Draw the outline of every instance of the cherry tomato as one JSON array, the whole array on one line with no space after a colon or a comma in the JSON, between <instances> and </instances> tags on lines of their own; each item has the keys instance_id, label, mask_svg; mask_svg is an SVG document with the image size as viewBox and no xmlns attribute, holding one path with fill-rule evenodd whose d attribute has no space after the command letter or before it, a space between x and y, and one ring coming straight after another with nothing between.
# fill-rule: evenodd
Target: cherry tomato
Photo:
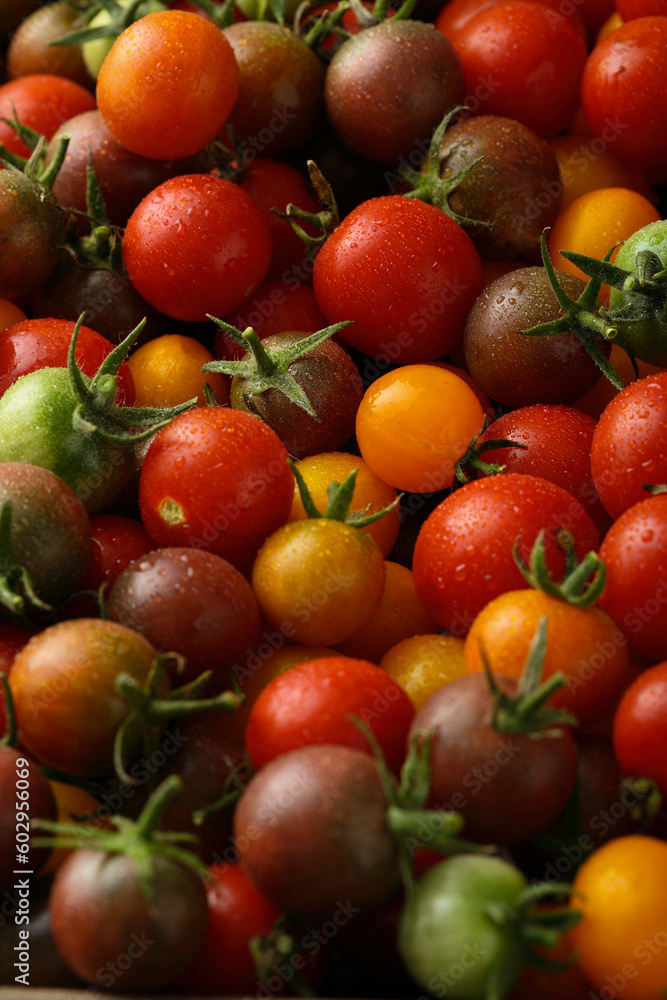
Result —
<instances>
[{"instance_id":1,"label":"cherry tomato","mask_svg":"<svg viewBox=\"0 0 667 1000\"><path fill-rule=\"evenodd\" d=\"M667 868L667 843L654 837L632 835L616 838L596 850L577 871L571 906L584 914L571 932L572 940L579 957L579 964L595 989L621 996L626 1000L656 1000L667 981L667 882L663 876Z\"/></svg>"},{"instance_id":2,"label":"cherry tomato","mask_svg":"<svg viewBox=\"0 0 667 1000\"><path fill-rule=\"evenodd\" d=\"M296 463L317 509L324 510L327 504L327 489L332 482L343 483L353 469L357 472L354 488L351 510L360 511L367 509L371 513L385 509L397 499L397 491L373 472L363 458L343 452L329 452L311 456ZM381 518L359 529L374 538L385 558L389 556L399 532L401 520L400 510L398 504ZM293 503L289 520L292 521L307 517L296 482Z\"/></svg>"},{"instance_id":3,"label":"cherry tomato","mask_svg":"<svg viewBox=\"0 0 667 1000\"><path fill-rule=\"evenodd\" d=\"M540 3L507 3L496 4L475 14L459 30L452 42L461 59L466 79L467 93L477 98L480 112L516 118L546 139L565 129L576 112L579 101L579 83L586 59L586 48L581 38L565 19L554 18L553 12Z\"/></svg>"},{"instance_id":4,"label":"cherry tomato","mask_svg":"<svg viewBox=\"0 0 667 1000\"><path fill-rule=\"evenodd\" d=\"M400 641L385 654L380 662L380 667L396 680L406 692L418 710L436 690L465 673L464 640L454 636L442 634L435 635L427 634L414 636Z\"/></svg>"},{"instance_id":5,"label":"cherry tomato","mask_svg":"<svg viewBox=\"0 0 667 1000\"><path fill-rule=\"evenodd\" d=\"M265 935L272 931L280 915L280 910L265 898L253 883L239 864L221 863L209 865L207 886L208 920L206 934L201 948L188 967L170 986L171 990L183 991L189 994L209 996L214 994L243 996L255 994L260 986L255 962L249 946L257 935Z\"/></svg>"},{"instance_id":6,"label":"cherry tomato","mask_svg":"<svg viewBox=\"0 0 667 1000\"><path fill-rule=\"evenodd\" d=\"M599 534L592 521L579 502L559 486L537 477L511 473L470 482L441 502L424 522L416 542L413 561L414 581L420 600L440 625L455 636L465 636L477 615L488 602L502 593L524 587L525 582L512 556L515 540L520 539L519 551L525 561L540 530L544 529L547 564L553 576L560 580L565 567L565 555L557 543L558 533L563 527L573 534L577 559L599 546Z\"/></svg>"},{"instance_id":7,"label":"cherry tomato","mask_svg":"<svg viewBox=\"0 0 667 1000\"><path fill-rule=\"evenodd\" d=\"M192 155L214 139L228 119L237 97L239 85L239 70L232 48L222 32L209 20L185 11L167 10L148 14L133 23L117 38L102 65L97 81L98 108L110 131L121 144L136 153L152 158L165 160Z\"/></svg>"},{"instance_id":8,"label":"cherry tomato","mask_svg":"<svg viewBox=\"0 0 667 1000\"><path fill-rule=\"evenodd\" d=\"M421 604L416 593L411 570L396 562L386 561L384 589L377 609L362 626L337 645L338 650L348 656L364 659L379 664L385 653L402 640L418 634L437 633L438 626Z\"/></svg>"},{"instance_id":9,"label":"cherry tomato","mask_svg":"<svg viewBox=\"0 0 667 1000\"><path fill-rule=\"evenodd\" d=\"M620 700L614 717L613 732L614 749L621 768L626 775L649 778L654 781L663 796L667 795L667 758L664 735L667 724L667 662L664 661L642 672L626 690Z\"/></svg>"},{"instance_id":10,"label":"cherry tomato","mask_svg":"<svg viewBox=\"0 0 667 1000\"><path fill-rule=\"evenodd\" d=\"M468 384L451 371L435 365L416 364L402 366L380 376L366 391L357 412L356 424L357 440L363 458L379 478L399 489L422 493L444 490L450 486L454 477L454 467L472 439L482 430L484 415L478 398Z\"/></svg>"},{"instance_id":11,"label":"cherry tomato","mask_svg":"<svg viewBox=\"0 0 667 1000\"><path fill-rule=\"evenodd\" d=\"M51 74L30 74L5 83L0 88L0 119L12 119L15 110L20 122L50 139L62 123L78 114L95 109L95 98L87 88L64 77ZM0 120L0 140L9 151L28 159L31 151L11 126Z\"/></svg>"},{"instance_id":12,"label":"cherry tomato","mask_svg":"<svg viewBox=\"0 0 667 1000\"><path fill-rule=\"evenodd\" d=\"M667 72L667 19L664 15L632 19L606 37L589 55L581 80L581 101L587 124L592 134L614 144L614 153L623 159L641 166L664 166L667 162L667 137L663 125L667 112L667 93L664 83Z\"/></svg>"},{"instance_id":13,"label":"cherry tomato","mask_svg":"<svg viewBox=\"0 0 667 1000\"><path fill-rule=\"evenodd\" d=\"M650 201L654 202L655 196L641 168L618 158L614 153L612 143L606 143L600 138L586 137L570 134L557 136L549 141L558 161L563 191L561 210L565 209L571 202L588 192L602 188L622 188L634 190Z\"/></svg>"},{"instance_id":14,"label":"cherry tomato","mask_svg":"<svg viewBox=\"0 0 667 1000\"><path fill-rule=\"evenodd\" d=\"M268 225L258 205L239 187L221 178L204 174L192 174L172 178L155 188L135 209L128 222L123 243L125 265L130 279L142 296L158 310L174 318L196 322L204 322L209 314L221 317L240 307L262 283L269 267L272 247Z\"/></svg>"},{"instance_id":15,"label":"cherry tomato","mask_svg":"<svg viewBox=\"0 0 667 1000\"><path fill-rule=\"evenodd\" d=\"M634 504L647 497L643 485L667 483L667 372L659 372L631 383L611 400L601 415L593 435L591 455L591 464L594 483L602 503L615 519Z\"/></svg>"},{"instance_id":16,"label":"cherry tomato","mask_svg":"<svg viewBox=\"0 0 667 1000\"><path fill-rule=\"evenodd\" d=\"M388 195L365 201L350 212L328 238L317 256L313 273L313 286L318 303L329 323L352 319L354 324L341 331L341 339L385 364L431 361L446 353L460 342L467 312L485 283L479 256L467 234L448 216L434 206L398 195Z\"/></svg>"},{"instance_id":17,"label":"cherry tomato","mask_svg":"<svg viewBox=\"0 0 667 1000\"><path fill-rule=\"evenodd\" d=\"M624 511L610 528L600 548L600 556L607 568L606 588L598 603L627 635L633 651L654 660L667 659L667 616L663 610L667 601L667 580L665 576L665 559L667 555L667 495L657 495L640 501Z\"/></svg>"},{"instance_id":18,"label":"cherry tomato","mask_svg":"<svg viewBox=\"0 0 667 1000\"><path fill-rule=\"evenodd\" d=\"M287 461L287 452L275 433L256 416L222 407L207 407L184 412L155 436L144 459L139 484L139 499L142 521L155 544L161 546L189 546L207 549L238 565L250 562L265 539L288 519L293 497L293 477Z\"/></svg>"},{"instance_id":19,"label":"cherry tomato","mask_svg":"<svg viewBox=\"0 0 667 1000\"><path fill-rule=\"evenodd\" d=\"M315 332L327 326L327 321L318 306L312 288L305 284L300 284L311 272L304 270L302 279L297 275L291 275L288 269L285 273L287 280L266 281L240 310L225 317L226 322L242 331L251 326L260 339L286 332ZM216 327L214 350L216 358L239 360L245 351L222 328Z\"/></svg>"},{"instance_id":20,"label":"cherry tomato","mask_svg":"<svg viewBox=\"0 0 667 1000\"><path fill-rule=\"evenodd\" d=\"M252 571L252 585L263 615L272 626L279 627L287 637L305 644L332 645L341 642L364 624L380 603L385 579L385 566L383 556L373 538L352 525L336 520L321 517L297 520L284 525L268 537L257 554Z\"/></svg>"},{"instance_id":21,"label":"cherry tomato","mask_svg":"<svg viewBox=\"0 0 667 1000\"><path fill-rule=\"evenodd\" d=\"M619 391L606 377L601 375L595 385L574 403L577 408L592 416L597 420L607 405ZM617 344L612 344L609 361L626 387L637 378L642 378L647 375L654 374L664 369L637 359L638 376L634 372L631 360L626 352Z\"/></svg>"},{"instance_id":22,"label":"cherry tomato","mask_svg":"<svg viewBox=\"0 0 667 1000\"><path fill-rule=\"evenodd\" d=\"M495 5L499 0L450 0L442 7L435 20L435 27L451 40L455 39L457 34L474 15ZM578 8L573 5L564 8L560 0L538 0L546 7L556 13L556 20L564 18L586 45L587 41L586 31Z\"/></svg>"},{"instance_id":23,"label":"cherry tomato","mask_svg":"<svg viewBox=\"0 0 667 1000\"><path fill-rule=\"evenodd\" d=\"M550 256L555 267L575 275L583 280L587 280L587 275L560 254L559 250L571 250L589 256L603 258L610 249L649 223L660 220L660 214L647 198L633 190L618 187L596 189L580 196L561 212L548 235L547 243ZM604 284L600 296L608 303L609 288Z\"/></svg>"},{"instance_id":24,"label":"cherry tomato","mask_svg":"<svg viewBox=\"0 0 667 1000\"><path fill-rule=\"evenodd\" d=\"M391 769L396 773L403 762L407 732L414 715L414 709L409 698L397 682L377 666L366 661L341 655L307 661L296 665L270 681L258 697L249 715L246 728L246 745L254 768L262 768L276 757L297 748L317 744L336 744L356 749L372 755L372 750L365 736L349 718L354 714L373 731Z\"/></svg>"},{"instance_id":25,"label":"cherry tomato","mask_svg":"<svg viewBox=\"0 0 667 1000\"><path fill-rule=\"evenodd\" d=\"M149 341L134 351L128 361L135 388L135 401L137 406L168 407L177 405L198 396L198 406L206 405L203 393L203 384L208 382L220 406L229 401L229 378L219 373L202 373L203 365L214 360L212 353L195 338L179 334L166 334Z\"/></svg>"},{"instance_id":26,"label":"cherry tomato","mask_svg":"<svg viewBox=\"0 0 667 1000\"><path fill-rule=\"evenodd\" d=\"M620 695L630 678L631 670L626 637L609 615L597 608L580 608L536 590L525 589L503 593L490 601L479 613L472 624L465 641L465 660L467 673L483 672L482 651L486 654L494 671L500 675L517 678L521 675L534 634L542 617L547 619L547 647L543 667L543 680L560 670L565 676L567 683L551 696L550 704L565 708L576 716L582 728L602 714L606 707Z\"/></svg>"}]
</instances>

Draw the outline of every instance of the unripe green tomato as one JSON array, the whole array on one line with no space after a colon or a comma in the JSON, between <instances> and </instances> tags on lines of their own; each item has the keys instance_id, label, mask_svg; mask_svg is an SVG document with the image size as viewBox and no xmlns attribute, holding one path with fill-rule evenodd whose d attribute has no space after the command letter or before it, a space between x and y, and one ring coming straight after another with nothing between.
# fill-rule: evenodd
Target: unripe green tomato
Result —
<instances>
[{"instance_id":1,"label":"unripe green tomato","mask_svg":"<svg viewBox=\"0 0 667 1000\"><path fill-rule=\"evenodd\" d=\"M667 366L667 324L659 315L660 310L647 311L648 302L643 296L613 288L610 293L609 311L613 318L616 313L631 316L636 309L638 317L645 313L645 317L628 323L619 322L618 341L639 359L647 363L663 367ZM657 255L667 270L667 221L660 220L644 226L627 239L620 248L613 263L632 272L637 268L636 260L638 252L647 250Z\"/></svg>"},{"instance_id":2,"label":"unripe green tomato","mask_svg":"<svg viewBox=\"0 0 667 1000\"><path fill-rule=\"evenodd\" d=\"M111 36L83 43L82 49L85 66L93 79L97 79L101 66L117 36ZM160 0L147 0L147 2L141 3L137 9L135 21L151 12L166 10L168 6ZM94 16L87 27L91 28L100 27L109 23L111 19L109 12L104 9ZM123 8L129 7L132 0L117 0Z\"/></svg>"}]
</instances>

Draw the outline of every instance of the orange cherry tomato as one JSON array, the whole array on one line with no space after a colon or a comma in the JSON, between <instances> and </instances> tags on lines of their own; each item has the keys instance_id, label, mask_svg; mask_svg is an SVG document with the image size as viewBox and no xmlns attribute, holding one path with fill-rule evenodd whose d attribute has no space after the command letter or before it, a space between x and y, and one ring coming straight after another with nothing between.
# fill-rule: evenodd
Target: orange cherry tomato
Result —
<instances>
[{"instance_id":1,"label":"orange cherry tomato","mask_svg":"<svg viewBox=\"0 0 667 1000\"><path fill-rule=\"evenodd\" d=\"M221 406L229 401L229 378L223 374L202 371L203 365L214 360L212 353L202 344L194 338L178 334L167 334L149 341L137 349L127 360L135 383L136 406L168 407L177 405L197 396L199 406L204 406L203 386L207 381Z\"/></svg>"},{"instance_id":2,"label":"orange cherry tomato","mask_svg":"<svg viewBox=\"0 0 667 1000\"><path fill-rule=\"evenodd\" d=\"M420 708L433 693L441 687L465 674L464 639L444 634L424 634L411 637L403 640L394 646L385 654L380 662L380 667L393 677L407 693L416 709Z\"/></svg>"},{"instance_id":3,"label":"orange cherry tomato","mask_svg":"<svg viewBox=\"0 0 667 1000\"><path fill-rule=\"evenodd\" d=\"M471 440L482 429L484 414L476 394L460 377L445 369L429 364L404 365L383 375L370 385L361 401L356 420L357 441L363 458L379 477L399 489L422 493L444 490L452 484L455 462L462 456Z\"/></svg>"},{"instance_id":4,"label":"orange cherry tomato","mask_svg":"<svg viewBox=\"0 0 667 1000\"><path fill-rule=\"evenodd\" d=\"M48 782L53 792L57 808L57 821L64 823L79 823L97 828L108 823L108 817L92 815L100 808L100 802L85 790L74 785L55 781ZM72 850L55 847L51 852L39 872L40 876L54 872L70 854Z\"/></svg>"},{"instance_id":5,"label":"orange cherry tomato","mask_svg":"<svg viewBox=\"0 0 667 1000\"><path fill-rule=\"evenodd\" d=\"M380 603L375 611L364 625L337 646L338 651L355 658L365 659L378 664L384 655L397 643L416 634L437 633L439 627L420 602L415 589L411 570L398 563L387 561L385 565L385 584Z\"/></svg>"},{"instance_id":6,"label":"orange cherry tomato","mask_svg":"<svg viewBox=\"0 0 667 1000\"><path fill-rule=\"evenodd\" d=\"M26 313L11 300L3 299L0 302L0 331L16 323L21 322L27 319Z\"/></svg>"},{"instance_id":7,"label":"orange cherry tomato","mask_svg":"<svg viewBox=\"0 0 667 1000\"><path fill-rule=\"evenodd\" d=\"M571 932L574 947L579 954L579 965L600 997L621 997L625 1000L658 1000L667 987L667 842L651 836L627 835L610 840L588 857L578 870L573 882L572 907L584 914Z\"/></svg>"},{"instance_id":8,"label":"orange cherry tomato","mask_svg":"<svg viewBox=\"0 0 667 1000\"><path fill-rule=\"evenodd\" d=\"M582 397L572 405L598 419L606 406L619 390L604 376L602 375L596 384ZM631 361L627 353L617 345L612 345L609 361L621 378L625 385L628 385L637 378L634 372ZM664 370L637 359L639 378Z\"/></svg>"},{"instance_id":9,"label":"orange cherry tomato","mask_svg":"<svg viewBox=\"0 0 667 1000\"><path fill-rule=\"evenodd\" d=\"M361 511L367 508L369 513L381 510L389 505L396 499L397 491L379 478L361 457L342 452L327 452L305 458L296 463L317 509L323 512L327 504L327 488L332 481L343 483L351 471L357 470L351 511ZM385 558L389 556L397 537L402 519L398 506L378 520L360 529L375 540ZM293 521L306 518L298 487L295 482L294 500L289 520Z\"/></svg>"},{"instance_id":10,"label":"orange cherry tomato","mask_svg":"<svg viewBox=\"0 0 667 1000\"><path fill-rule=\"evenodd\" d=\"M227 120L235 104L239 87L239 69L232 47L217 26L197 14L178 10L166 10L148 14L132 24L117 38L102 65L97 82L97 99L99 111L113 136L125 147L135 153L154 159L167 160L189 156L199 151L216 137Z\"/></svg>"},{"instance_id":11,"label":"orange cherry tomato","mask_svg":"<svg viewBox=\"0 0 667 1000\"><path fill-rule=\"evenodd\" d=\"M635 191L622 187L606 187L591 191L574 200L558 216L548 236L548 250L555 267L573 274L586 282L587 276L578 268L560 255L560 250L570 250L601 259L616 244L625 240L642 227L660 219L660 214L647 198ZM603 284L600 297L608 304L609 288Z\"/></svg>"},{"instance_id":12,"label":"orange cherry tomato","mask_svg":"<svg viewBox=\"0 0 667 1000\"><path fill-rule=\"evenodd\" d=\"M545 680L558 670L564 673L567 682L550 698L550 703L565 708L576 716L581 725L586 725L603 712L605 708L625 687L631 672L626 638L610 617L596 607L580 608L533 589L506 592L489 602L476 617L465 640L466 673L483 671L483 649L495 674L517 678L521 675L533 637L543 616L547 618L547 645L542 675Z\"/></svg>"}]
</instances>

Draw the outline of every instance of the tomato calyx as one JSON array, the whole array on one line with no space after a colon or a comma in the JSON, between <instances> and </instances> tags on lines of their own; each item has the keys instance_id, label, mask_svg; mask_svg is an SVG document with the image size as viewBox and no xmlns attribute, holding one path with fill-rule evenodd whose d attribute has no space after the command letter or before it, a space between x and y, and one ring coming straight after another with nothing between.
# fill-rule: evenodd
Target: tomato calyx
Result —
<instances>
[{"instance_id":1,"label":"tomato calyx","mask_svg":"<svg viewBox=\"0 0 667 1000\"><path fill-rule=\"evenodd\" d=\"M643 777L625 777L621 782L620 790L624 797L627 792L631 804L629 808L631 818L638 824L642 830L648 833L653 829L655 821L661 812L663 804L663 797L657 785L651 778Z\"/></svg>"},{"instance_id":2,"label":"tomato calyx","mask_svg":"<svg viewBox=\"0 0 667 1000\"><path fill-rule=\"evenodd\" d=\"M299 469L292 460L288 459L289 464L295 478L301 499L307 518L335 520L360 528L373 523L391 511L400 503L401 495L397 496L389 505L378 511L370 513L370 504L362 510L350 511L358 469L352 469L343 482L332 481L327 488L327 505L324 512L320 512L316 506L311 496L306 483Z\"/></svg>"},{"instance_id":3,"label":"tomato calyx","mask_svg":"<svg viewBox=\"0 0 667 1000\"><path fill-rule=\"evenodd\" d=\"M173 407L120 407L115 402L118 370L145 325L145 320L139 323L122 342L109 353L92 379L83 374L76 361L75 354L76 342L83 319L83 313L76 322L69 347L67 368L71 390L77 400L72 417L72 425L75 430L87 435L95 434L109 443L129 446L146 438L162 427L168 425L175 416L196 405L197 399L192 399Z\"/></svg>"},{"instance_id":4,"label":"tomato calyx","mask_svg":"<svg viewBox=\"0 0 667 1000\"><path fill-rule=\"evenodd\" d=\"M535 948L551 949L555 947L562 935L572 929L581 919L582 913L568 905L539 908L538 904L543 900L559 896L571 897L573 890L572 884L543 882L530 885L511 903L496 901L486 903L483 908L485 915L498 927L508 931L518 947L522 964L547 972L560 972L575 964L576 958L563 961L549 960ZM514 962L506 968L502 964L491 977L487 989L487 1000L503 998L514 978L505 979L514 972Z\"/></svg>"},{"instance_id":5,"label":"tomato calyx","mask_svg":"<svg viewBox=\"0 0 667 1000\"><path fill-rule=\"evenodd\" d=\"M299 955L299 943L296 936L297 928L292 929L290 925L295 921L281 914L272 930L265 934L258 934L247 942L254 962L258 979L262 983L266 985L277 967L282 967L282 963L291 964L294 974L291 983L297 996L302 997L311 997L316 996L298 964L290 961Z\"/></svg>"},{"instance_id":6,"label":"tomato calyx","mask_svg":"<svg viewBox=\"0 0 667 1000\"><path fill-rule=\"evenodd\" d=\"M0 739L0 747L15 747L17 742L18 737L13 697L11 691L6 673L0 670L0 686L4 700L5 728L5 732Z\"/></svg>"},{"instance_id":7,"label":"tomato calyx","mask_svg":"<svg viewBox=\"0 0 667 1000\"><path fill-rule=\"evenodd\" d=\"M457 837L465 824L462 815L454 810L424 808L428 798L431 784L430 769L431 744L436 730L415 730L411 735L408 753L401 769L399 782L391 772L375 734L356 715L349 718L366 738L374 754L387 807L386 825L397 843L399 871L406 890L414 888L415 880L412 859L415 847L423 845L446 855L461 853L489 854L495 852L494 845L482 845Z\"/></svg>"},{"instance_id":8,"label":"tomato calyx","mask_svg":"<svg viewBox=\"0 0 667 1000\"><path fill-rule=\"evenodd\" d=\"M495 438L479 443L480 437L487 431L488 420L485 414L482 427L478 434L472 438L464 453L456 462L454 468L454 480L452 486L452 491L474 479L479 478L478 473L487 476L504 473L507 465L486 462L480 456L491 450L509 447L514 448L527 449L527 445L509 439Z\"/></svg>"},{"instance_id":9,"label":"tomato calyx","mask_svg":"<svg viewBox=\"0 0 667 1000\"><path fill-rule=\"evenodd\" d=\"M88 42L104 39L115 39L128 27L146 13L147 0L130 0L129 4L124 6L114 0L106 0L102 4L94 2L89 4L89 9L84 15L90 20L103 9L106 13L105 23L77 29L66 33L52 40L48 44L55 47L75 45L82 45Z\"/></svg>"},{"instance_id":10,"label":"tomato calyx","mask_svg":"<svg viewBox=\"0 0 667 1000\"><path fill-rule=\"evenodd\" d=\"M34 846L95 850L111 855L123 854L130 857L134 865L139 885L145 898L150 901L155 895L155 872L153 866L153 857L160 855L205 877L207 870L202 861L192 852L180 846L178 842L193 843L197 840L193 834L157 831L156 827L162 813L169 801L183 789L182 779L176 775L170 775L154 791L136 821L117 814L111 817L109 823L117 829L99 828L87 825L36 820L34 824L52 836L34 838Z\"/></svg>"},{"instance_id":11,"label":"tomato calyx","mask_svg":"<svg viewBox=\"0 0 667 1000\"><path fill-rule=\"evenodd\" d=\"M513 552L515 562L528 584L535 589L574 606L586 608L595 604L603 592L606 581L606 567L595 551L587 553L579 563L576 558L572 536L566 529L558 531L557 542L566 551L566 564L563 578L559 584L552 578L547 567L544 541L545 533L544 529L538 533L531 551L527 567L519 553L520 535L515 541Z\"/></svg>"},{"instance_id":12,"label":"tomato calyx","mask_svg":"<svg viewBox=\"0 0 667 1000\"><path fill-rule=\"evenodd\" d=\"M544 231L541 236L541 256L553 293L565 314L557 319L535 325L520 332L525 336L540 337L552 336L559 333L570 333L575 336L601 371L618 390L623 389L625 385L616 371L603 354L598 345L599 340L613 341L618 335L618 327L608 321L595 310L602 282L600 278L591 278L579 298L574 300L569 297L561 285L549 255ZM609 258L614 248L610 248L605 260Z\"/></svg>"},{"instance_id":13,"label":"tomato calyx","mask_svg":"<svg viewBox=\"0 0 667 1000\"><path fill-rule=\"evenodd\" d=\"M11 550L12 503L7 499L0 510L0 603L24 625L30 626L25 612L26 602L33 608L47 612L53 609L51 605L41 600L34 591L30 575L26 568L16 561Z\"/></svg>"},{"instance_id":14,"label":"tomato calyx","mask_svg":"<svg viewBox=\"0 0 667 1000\"><path fill-rule=\"evenodd\" d=\"M560 735L561 726L575 726L579 723L574 715L563 709L549 707L545 704L554 692L566 683L565 675L559 670L542 683L541 678L547 644L547 623L544 615L540 620L530 645L523 670L514 693L510 694L499 685L483 647L481 651L484 670L493 701L488 724L498 731L507 734L523 734L537 738Z\"/></svg>"},{"instance_id":15,"label":"tomato calyx","mask_svg":"<svg viewBox=\"0 0 667 1000\"><path fill-rule=\"evenodd\" d=\"M238 361L216 360L203 365L202 371L229 374L237 380L234 386L247 404L251 398L272 388L276 389L320 423L321 418L314 409L305 391L289 371L289 366L352 322L342 321L315 332L303 338L298 338L298 334L277 335L272 346L263 343L250 326L243 333L223 320L210 316L208 317L247 351L245 357Z\"/></svg>"},{"instance_id":16,"label":"tomato calyx","mask_svg":"<svg viewBox=\"0 0 667 1000\"><path fill-rule=\"evenodd\" d=\"M163 724L168 720L207 711L233 712L245 702L244 697L238 689L225 691L215 697L207 698L198 697L212 676L212 671L206 671L193 681L179 688L168 691L167 666L176 659L177 665L181 658L177 654L169 653L157 657L151 666L148 676L143 684L127 673L120 672L114 682L115 691L128 702L129 710L116 733L113 752L114 768L117 776L121 781L134 785L139 782L127 772L124 762L128 745L136 744L137 736L141 739L148 757L159 750L159 737Z\"/></svg>"},{"instance_id":17,"label":"tomato calyx","mask_svg":"<svg viewBox=\"0 0 667 1000\"><path fill-rule=\"evenodd\" d=\"M312 261L321 247L329 236L339 224L340 218L338 207L331 185L326 180L314 161L308 159L307 164L310 180L315 194L324 208L318 213L311 213L289 202L284 213L276 208L271 209L278 216L289 221L294 231L304 243L308 259ZM306 222L313 226L319 235L315 236L310 235L299 223Z\"/></svg>"},{"instance_id":18,"label":"tomato calyx","mask_svg":"<svg viewBox=\"0 0 667 1000\"><path fill-rule=\"evenodd\" d=\"M404 163L399 172L402 178L412 186L413 190L403 193L402 197L419 199L438 208L462 226L482 227L491 228L490 221L472 219L457 213L450 207L448 199L451 193L485 157L479 156L453 176L446 165L446 160L440 163L439 151L444 134L454 118L468 109L464 106L455 106L445 116L433 133L426 159L421 170L417 170Z\"/></svg>"}]
</instances>

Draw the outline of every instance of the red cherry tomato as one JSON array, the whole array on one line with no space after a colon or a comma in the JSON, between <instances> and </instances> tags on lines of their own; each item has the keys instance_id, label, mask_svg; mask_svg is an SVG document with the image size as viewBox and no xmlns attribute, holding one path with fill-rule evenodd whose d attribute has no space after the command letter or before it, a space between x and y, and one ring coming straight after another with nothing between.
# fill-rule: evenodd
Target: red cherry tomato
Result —
<instances>
[{"instance_id":1,"label":"red cherry tomato","mask_svg":"<svg viewBox=\"0 0 667 1000\"><path fill-rule=\"evenodd\" d=\"M0 119L12 119L14 108L20 122L49 139L65 121L79 114L94 110L96 106L95 99L89 90L67 78L48 74L31 74L10 81L0 86ZM0 120L0 140L9 151L27 159L31 152L11 126Z\"/></svg>"},{"instance_id":2,"label":"red cherry tomato","mask_svg":"<svg viewBox=\"0 0 667 1000\"><path fill-rule=\"evenodd\" d=\"M664 737L667 727L667 660L655 666L644 671L626 690L619 703L614 717L613 730L614 751L622 770L626 775L653 779L663 797L667 794L667 744Z\"/></svg>"}]
</instances>

